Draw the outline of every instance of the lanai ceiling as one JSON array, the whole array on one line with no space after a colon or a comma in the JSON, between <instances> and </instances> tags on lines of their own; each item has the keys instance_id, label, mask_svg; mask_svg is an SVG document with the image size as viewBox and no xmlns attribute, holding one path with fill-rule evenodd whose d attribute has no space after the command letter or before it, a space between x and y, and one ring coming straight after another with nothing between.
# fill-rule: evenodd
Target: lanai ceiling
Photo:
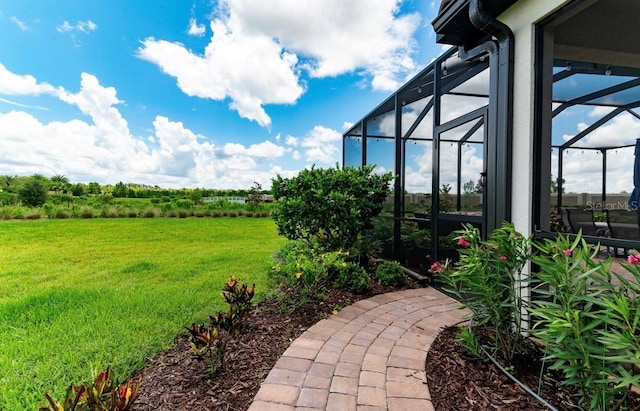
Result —
<instances>
[{"instance_id":1,"label":"lanai ceiling","mask_svg":"<svg viewBox=\"0 0 640 411\"><path fill-rule=\"evenodd\" d=\"M573 9L553 23L555 44L554 57L560 59L580 61L586 61L603 64L640 68L640 4L639 0L589 0L576 3Z\"/></svg>"}]
</instances>

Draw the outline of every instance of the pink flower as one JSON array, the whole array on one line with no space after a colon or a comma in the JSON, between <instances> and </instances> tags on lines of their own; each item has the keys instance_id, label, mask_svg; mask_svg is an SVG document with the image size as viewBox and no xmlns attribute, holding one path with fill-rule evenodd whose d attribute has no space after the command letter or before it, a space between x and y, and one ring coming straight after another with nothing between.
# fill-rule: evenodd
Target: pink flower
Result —
<instances>
[{"instance_id":1,"label":"pink flower","mask_svg":"<svg viewBox=\"0 0 640 411\"><path fill-rule=\"evenodd\" d=\"M564 255L569 257L573 254L572 253L571 249L566 249L564 250L563 251Z\"/></svg>"},{"instance_id":2,"label":"pink flower","mask_svg":"<svg viewBox=\"0 0 640 411\"><path fill-rule=\"evenodd\" d=\"M503 255L500 255L499 257L500 261L505 261L507 260L507 256Z\"/></svg>"},{"instance_id":3,"label":"pink flower","mask_svg":"<svg viewBox=\"0 0 640 411\"><path fill-rule=\"evenodd\" d=\"M437 262L435 262L431 265L430 270L433 273L442 273L444 270L441 264Z\"/></svg>"},{"instance_id":4,"label":"pink flower","mask_svg":"<svg viewBox=\"0 0 640 411\"><path fill-rule=\"evenodd\" d=\"M635 254L637 255L629 255L628 258L628 262L631 264L640 264L640 254Z\"/></svg>"},{"instance_id":5,"label":"pink flower","mask_svg":"<svg viewBox=\"0 0 640 411\"><path fill-rule=\"evenodd\" d=\"M461 236L458 240L457 244L464 247L468 247L472 244L470 242L462 237Z\"/></svg>"}]
</instances>

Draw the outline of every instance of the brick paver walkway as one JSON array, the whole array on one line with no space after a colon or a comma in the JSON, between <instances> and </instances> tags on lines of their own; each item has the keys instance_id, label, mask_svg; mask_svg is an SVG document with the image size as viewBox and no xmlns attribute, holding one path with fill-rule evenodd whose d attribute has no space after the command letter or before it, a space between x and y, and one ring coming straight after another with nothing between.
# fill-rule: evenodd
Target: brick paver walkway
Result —
<instances>
[{"instance_id":1,"label":"brick paver walkway","mask_svg":"<svg viewBox=\"0 0 640 411\"><path fill-rule=\"evenodd\" d=\"M466 312L457 309L459 303L430 287L383 294L356 303L343 309L336 315L318 322L293 342L268 375L248 411L311 411L315 410L358 411L394 411L433 410L424 371L427 352L441 327L459 322Z\"/></svg>"}]
</instances>

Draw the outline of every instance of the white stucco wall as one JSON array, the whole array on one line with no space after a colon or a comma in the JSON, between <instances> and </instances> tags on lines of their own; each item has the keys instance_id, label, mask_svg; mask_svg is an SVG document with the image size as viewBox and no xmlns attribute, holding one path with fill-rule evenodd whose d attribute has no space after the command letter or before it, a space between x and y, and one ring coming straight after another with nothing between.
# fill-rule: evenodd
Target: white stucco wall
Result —
<instances>
[{"instance_id":1,"label":"white stucco wall","mask_svg":"<svg viewBox=\"0 0 640 411\"><path fill-rule=\"evenodd\" d=\"M515 40L514 57L514 98L513 121L513 158L512 189L512 219L516 229L525 235L532 232L533 228L531 224L533 181L532 171L533 167L533 137L534 91L535 23L552 13L571 0L520 0L501 15L498 19L508 25L514 33Z\"/></svg>"}]
</instances>

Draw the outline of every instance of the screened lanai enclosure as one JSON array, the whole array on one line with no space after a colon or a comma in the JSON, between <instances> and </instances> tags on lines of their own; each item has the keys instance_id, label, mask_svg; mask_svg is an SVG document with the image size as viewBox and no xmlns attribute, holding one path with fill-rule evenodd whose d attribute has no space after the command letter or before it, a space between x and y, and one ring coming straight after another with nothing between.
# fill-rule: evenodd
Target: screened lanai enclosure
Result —
<instances>
[{"instance_id":1,"label":"screened lanai enclosure","mask_svg":"<svg viewBox=\"0 0 640 411\"><path fill-rule=\"evenodd\" d=\"M375 165L380 172L392 171L395 176L394 196L389 200L388 215L395 223L395 245L401 244L401 226L408 222L430 231L432 239L447 236L464 221L484 230L484 206L486 202L486 183L487 155L486 151L487 129L486 125L489 95L489 59L467 62L462 60L455 49L451 49L375 109L344 135L344 166ZM440 251L431 249L431 255Z\"/></svg>"},{"instance_id":2,"label":"screened lanai enclosure","mask_svg":"<svg viewBox=\"0 0 640 411\"><path fill-rule=\"evenodd\" d=\"M630 196L634 189L635 144L640 135L640 34L631 16L640 16L640 2L619 0L583 1L555 1L555 10L541 10L538 17L526 8L542 7L540 2L508 0L484 2L478 0L451 0L443 4L433 24L439 42L453 46L355 124L343 137L343 162L345 166L375 165L379 172L392 171L396 177L385 215L393 224L393 251L396 258L403 258L406 247L407 227L427 231L430 242L429 258L424 264L446 257L452 241L452 232L467 223L479 228L484 236L505 221L521 220L525 210L527 220L520 224L533 232L550 234L554 231L553 217L558 208L590 209L596 217L610 209L628 209ZM600 230L598 238L588 239L640 249L640 243L616 238L607 230ZM533 28L533 35L521 40L519 31L498 20L497 16ZM528 126L513 121L521 112L530 117ZM514 45L523 41L531 41L528 48ZM527 24L519 14L536 19ZM528 70L522 78L530 80L529 89L519 75ZM515 103L525 101L530 110Z\"/></svg>"}]
</instances>

